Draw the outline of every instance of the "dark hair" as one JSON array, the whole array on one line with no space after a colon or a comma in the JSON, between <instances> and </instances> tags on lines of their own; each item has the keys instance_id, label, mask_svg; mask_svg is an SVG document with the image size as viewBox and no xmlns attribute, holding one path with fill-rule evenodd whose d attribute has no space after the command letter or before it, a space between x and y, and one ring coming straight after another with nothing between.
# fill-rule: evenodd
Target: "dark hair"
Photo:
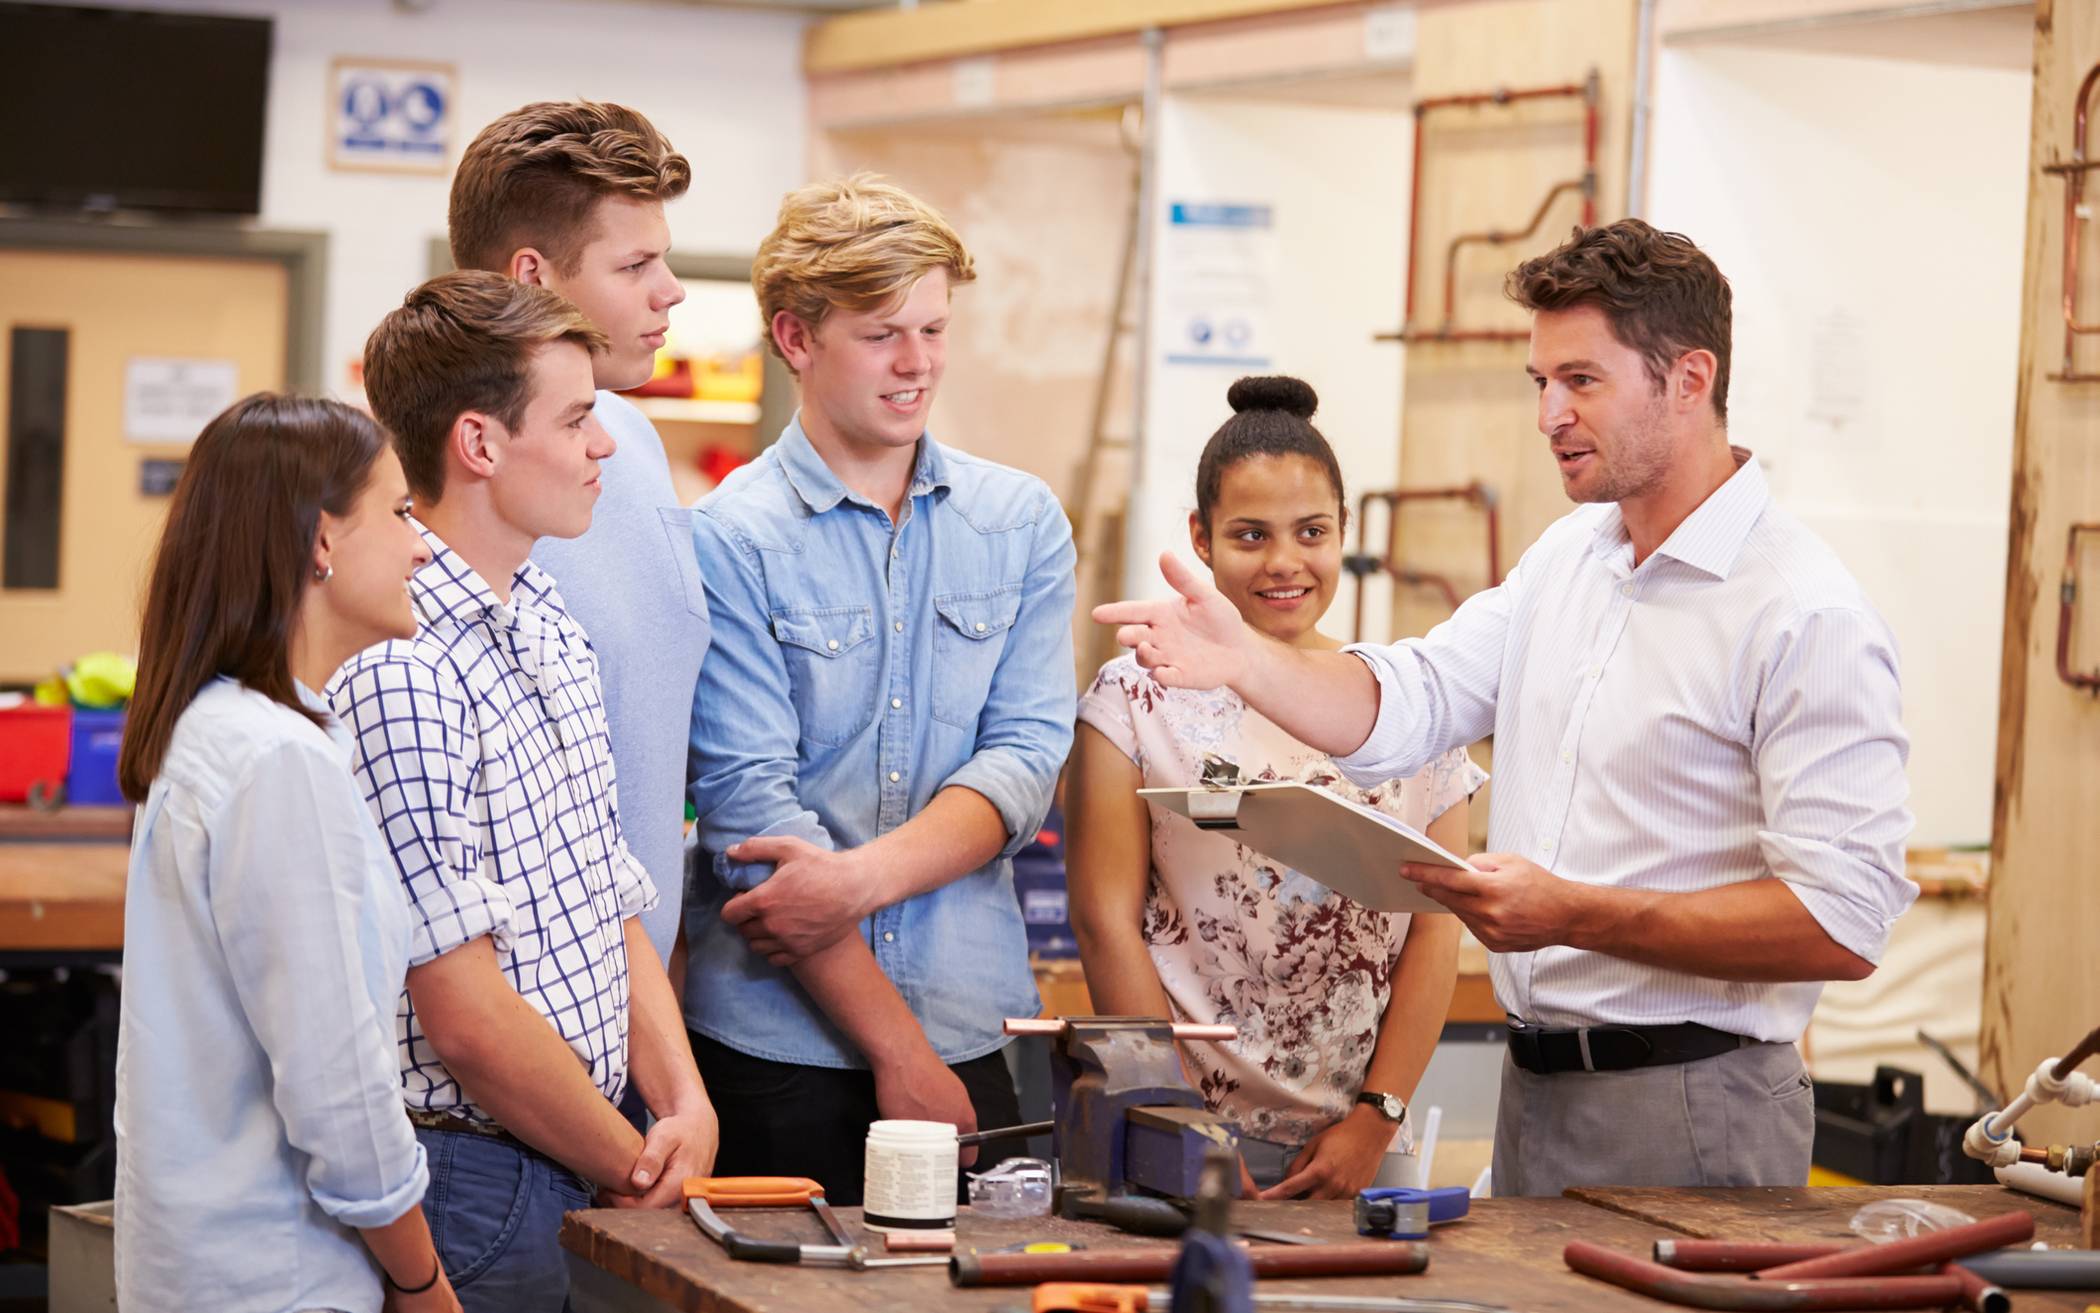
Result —
<instances>
[{"instance_id":1,"label":"dark hair","mask_svg":"<svg viewBox=\"0 0 2100 1313\"><path fill-rule=\"evenodd\" d=\"M326 718L300 701L290 666L290 644L300 602L311 580L313 548L322 513L348 515L387 439L374 419L340 402L264 393L239 401L208 423L189 451L158 545L141 627L137 684L127 715L119 762L119 781L125 797L141 803L160 770L177 722L200 689L222 674L325 727Z\"/></svg>"},{"instance_id":2,"label":"dark hair","mask_svg":"<svg viewBox=\"0 0 2100 1313\"><path fill-rule=\"evenodd\" d=\"M1725 423L1730 369L1732 293L1728 281L1705 253L1681 234L1661 231L1630 217L1601 227L1576 228L1568 241L1551 252L1523 262L1508 277L1505 289L1509 298L1530 311L1563 310L1590 304L1603 312L1618 342L1642 355L1650 381L1659 389L1676 360L1691 349L1709 350L1717 359L1711 398L1716 417Z\"/></svg>"},{"instance_id":3,"label":"dark hair","mask_svg":"<svg viewBox=\"0 0 2100 1313\"><path fill-rule=\"evenodd\" d=\"M1226 399L1236 413L1211 436L1199 459L1196 477L1196 512L1207 534L1225 471L1252 456L1302 456L1317 462L1329 476L1338 504L1345 501L1342 473L1331 446L1310 420L1319 405L1316 391L1303 380L1288 376L1257 376L1240 378L1229 387Z\"/></svg>"},{"instance_id":4,"label":"dark hair","mask_svg":"<svg viewBox=\"0 0 2100 1313\"><path fill-rule=\"evenodd\" d=\"M604 350L608 340L579 310L558 294L488 270L459 270L436 277L413 289L368 337L364 352L365 387L373 412L390 431L415 499L436 504L443 496L446 442L458 417L472 410L490 415L507 428L517 427L530 400L529 363L534 349L553 341L570 341L592 352Z\"/></svg>"},{"instance_id":5,"label":"dark hair","mask_svg":"<svg viewBox=\"0 0 2100 1313\"><path fill-rule=\"evenodd\" d=\"M507 272L511 256L521 247L534 246L564 274L573 273L591 234L588 228L596 202L609 195L662 203L684 195L692 179L689 163L641 113L622 105L590 101L537 102L520 108L487 125L465 149L451 188L448 217L451 252L456 266Z\"/></svg>"}]
</instances>

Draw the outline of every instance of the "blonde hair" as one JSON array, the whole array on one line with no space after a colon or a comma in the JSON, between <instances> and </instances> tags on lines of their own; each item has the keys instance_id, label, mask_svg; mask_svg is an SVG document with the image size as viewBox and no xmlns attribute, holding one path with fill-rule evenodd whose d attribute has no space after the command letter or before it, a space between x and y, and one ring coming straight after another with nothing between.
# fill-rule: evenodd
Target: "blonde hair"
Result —
<instances>
[{"instance_id":1,"label":"blonde hair","mask_svg":"<svg viewBox=\"0 0 2100 1313\"><path fill-rule=\"evenodd\" d=\"M752 268L752 282L763 317L768 345L777 356L782 354L770 328L779 312L788 312L814 329L835 309L856 314L898 301L930 271L945 268L952 286L975 280L974 262L956 233L933 206L870 173L858 173L842 179L808 185L786 194L774 228L759 246Z\"/></svg>"},{"instance_id":2,"label":"blonde hair","mask_svg":"<svg viewBox=\"0 0 2100 1313\"><path fill-rule=\"evenodd\" d=\"M410 292L401 306L386 316L369 337L364 350L365 387L373 414L390 432L411 491L418 500L437 502L443 495L445 447L456 419L469 410L487 414L507 428L517 428L530 401L529 361L536 348L559 340L596 352L604 350L608 339L574 305L554 292L489 271L460 270L431 279Z\"/></svg>"},{"instance_id":3,"label":"blonde hair","mask_svg":"<svg viewBox=\"0 0 2100 1313\"><path fill-rule=\"evenodd\" d=\"M619 104L586 101L530 103L490 123L468 145L454 178L449 201L448 226L453 261L459 267L506 271L511 254L526 246L537 248L564 274L572 273L590 236L591 211L600 198L611 195L662 202L684 195L692 179L689 163L641 113Z\"/></svg>"}]
</instances>

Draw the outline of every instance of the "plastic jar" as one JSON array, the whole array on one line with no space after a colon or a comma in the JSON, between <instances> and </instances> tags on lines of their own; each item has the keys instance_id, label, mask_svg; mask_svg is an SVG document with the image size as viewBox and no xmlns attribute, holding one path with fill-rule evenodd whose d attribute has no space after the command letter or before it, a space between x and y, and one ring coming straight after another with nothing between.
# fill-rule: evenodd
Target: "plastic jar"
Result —
<instances>
[{"instance_id":1,"label":"plastic jar","mask_svg":"<svg viewBox=\"0 0 2100 1313\"><path fill-rule=\"evenodd\" d=\"M910 1120L881 1120L871 1124L865 1146L864 1225L878 1231L915 1231L951 1229L956 1219L959 1151L955 1126L945 1123Z\"/></svg>"}]
</instances>

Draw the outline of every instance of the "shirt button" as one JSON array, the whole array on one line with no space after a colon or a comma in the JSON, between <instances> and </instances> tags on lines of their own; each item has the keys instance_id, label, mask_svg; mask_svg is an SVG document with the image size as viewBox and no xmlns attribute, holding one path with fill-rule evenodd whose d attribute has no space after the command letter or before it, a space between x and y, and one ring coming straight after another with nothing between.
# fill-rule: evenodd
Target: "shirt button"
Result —
<instances>
[{"instance_id":1,"label":"shirt button","mask_svg":"<svg viewBox=\"0 0 2100 1313\"><path fill-rule=\"evenodd\" d=\"M894 630L899 633L903 632L905 626L903 620L896 620L893 625Z\"/></svg>"},{"instance_id":2,"label":"shirt button","mask_svg":"<svg viewBox=\"0 0 2100 1313\"><path fill-rule=\"evenodd\" d=\"M1622 584L1621 591L1622 595L1630 597L1634 594L1634 585L1630 583Z\"/></svg>"},{"instance_id":3,"label":"shirt button","mask_svg":"<svg viewBox=\"0 0 2100 1313\"><path fill-rule=\"evenodd\" d=\"M904 705L901 699L893 697L890 701L891 709L901 709Z\"/></svg>"},{"instance_id":4,"label":"shirt button","mask_svg":"<svg viewBox=\"0 0 2100 1313\"><path fill-rule=\"evenodd\" d=\"M888 775L889 782L896 783L901 781L901 774L896 771L891 771Z\"/></svg>"},{"instance_id":5,"label":"shirt button","mask_svg":"<svg viewBox=\"0 0 2100 1313\"><path fill-rule=\"evenodd\" d=\"M1542 846L1543 852L1549 854L1554 850L1555 846L1554 841L1548 840Z\"/></svg>"},{"instance_id":6,"label":"shirt button","mask_svg":"<svg viewBox=\"0 0 2100 1313\"><path fill-rule=\"evenodd\" d=\"M1563 762L1568 762L1572 760L1572 751L1568 749L1563 749L1561 753L1561 758Z\"/></svg>"},{"instance_id":7,"label":"shirt button","mask_svg":"<svg viewBox=\"0 0 2100 1313\"><path fill-rule=\"evenodd\" d=\"M1601 666L1592 666L1588 672L1590 679L1596 679L1601 678Z\"/></svg>"},{"instance_id":8,"label":"shirt button","mask_svg":"<svg viewBox=\"0 0 2100 1313\"><path fill-rule=\"evenodd\" d=\"M976 622L974 625L974 630L980 633L985 632L987 627L984 622Z\"/></svg>"},{"instance_id":9,"label":"shirt button","mask_svg":"<svg viewBox=\"0 0 2100 1313\"><path fill-rule=\"evenodd\" d=\"M894 932L884 931L883 936L884 942L894 942L895 937Z\"/></svg>"},{"instance_id":10,"label":"shirt button","mask_svg":"<svg viewBox=\"0 0 2100 1313\"><path fill-rule=\"evenodd\" d=\"M839 642L835 639L827 640L826 646L829 651L836 651L839 649Z\"/></svg>"}]
</instances>

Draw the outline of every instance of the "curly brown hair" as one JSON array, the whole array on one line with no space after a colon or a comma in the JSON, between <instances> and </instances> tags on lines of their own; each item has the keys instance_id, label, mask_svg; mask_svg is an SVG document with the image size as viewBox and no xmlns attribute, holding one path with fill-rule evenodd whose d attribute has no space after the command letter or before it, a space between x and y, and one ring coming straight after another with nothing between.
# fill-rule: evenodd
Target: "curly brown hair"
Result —
<instances>
[{"instance_id":1,"label":"curly brown hair","mask_svg":"<svg viewBox=\"0 0 2100 1313\"><path fill-rule=\"evenodd\" d=\"M1674 363L1687 351L1704 349L1717 359L1711 398L1716 418L1725 423L1730 370L1732 295L1729 284L1712 260L1684 235L1659 230L1638 219L1629 218L1597 227L1575 229L1570 239L1555 250L1521 263L1508 275L1505 290L1510 299L1530 311L1558 311L1586 305L1602 310L1618 341L1641 355L1651 381L1660 389Z\"/></svg>"},{"instance_id":2,"label":"curly brown hair","mask_svg":"<svg viewBox=\"0 0 2100 1313\"><path fill-rule=\"evenodd\" d=\"M450 248L457 267L506 271L511 256L522 247L534 247L565 274L572 274L590 235L591 209L606 195L667 202L684 194L691 182L690 164L641 113L619 104L586 101L530 103L490 123L467 146L451 187L448 217Z\"/></svg>"}]
</instances>

